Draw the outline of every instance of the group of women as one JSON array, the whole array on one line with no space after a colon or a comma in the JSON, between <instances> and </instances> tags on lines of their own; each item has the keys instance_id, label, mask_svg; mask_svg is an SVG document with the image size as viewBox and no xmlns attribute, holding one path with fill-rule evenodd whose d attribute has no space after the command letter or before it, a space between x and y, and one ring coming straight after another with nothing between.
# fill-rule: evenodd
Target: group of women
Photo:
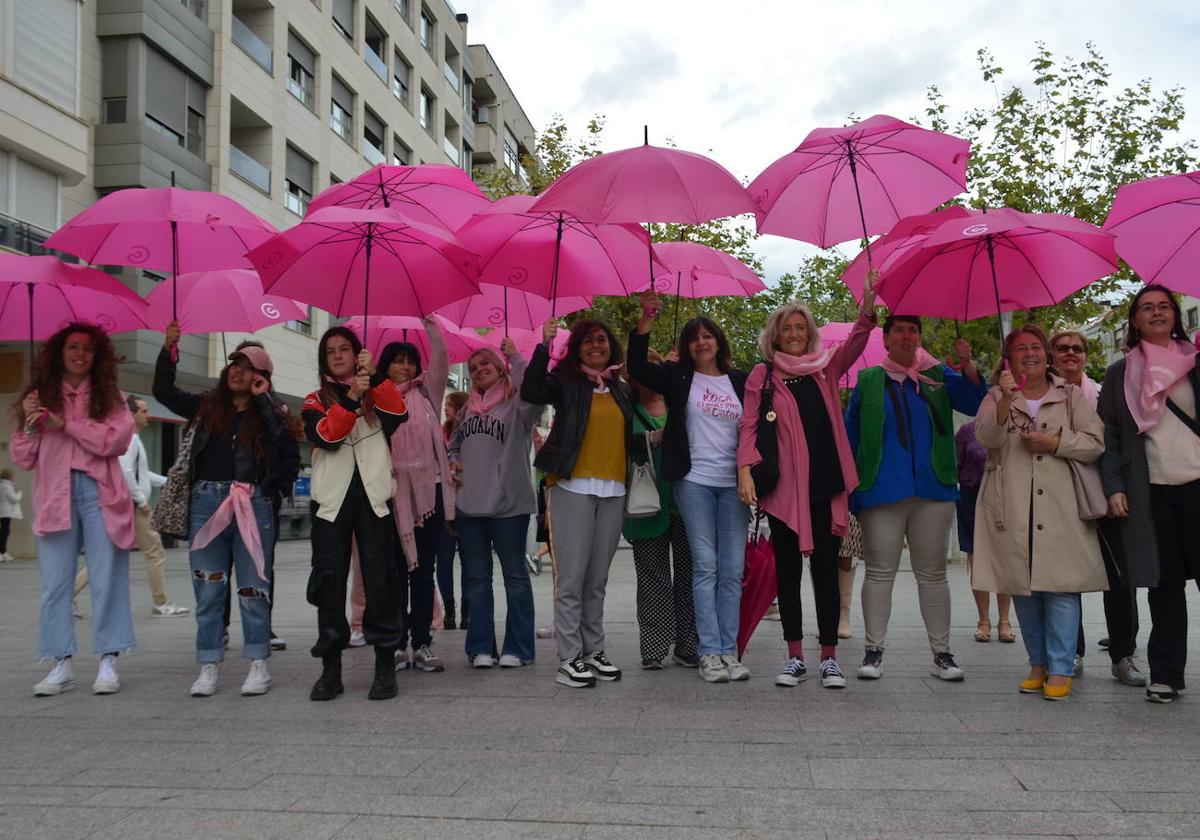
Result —
<instances>
[{"instance_id":1,"label":"group of women","mask_svg":"<svg viewBox=\"0 0 1200 840\"><path fill-rule=\"evenodd\" d=\"M946 388L960 379L923 366L919 320L890 317L879 395L856 391L846 414L838 384L876 326L873 290L878 274L868 276L859 319L846 343L830 350L808 309L794 301L769 316L759 344L763 360L748 372L733 369L729 341L717 323L700 316L683 325L676 352L664 360L648 346L660 300L647 291L625 358L619 339L602 321L573 324L563 358L551 358L552 321L530 361L509 340L467 361L472 387L449 424L439 422L447 379L446 349L434 321L425 322L432 350L428 363L409 342L387 345L377 365L356 334L342 326L329 329L318 342L318 384L295 419L271 391L272 360L260 345L239 346L210 392L190 395L174 383L178 327L170 327L157 365L154 395L189 421L169 482L183 488L201 670L191 693L203 697L216 692L218 664L224 658L222 603L235 574L243 627L243 657L251 661L241 693L264 694L270 687L270 598L276 524L271 511L295 478L297 440L312 444L312 565L306 599L318 609L314 654L322 666L311 699L331 701L343 692L342 653L353 642L345 606L353 556L363 592L360 642L374 646L372 700L397 694L395 670L410 665L425 671L443 670L433 649L434 571L456 537L465 573L462 618L471 604L464 650L473 668L523 668L535 659L532 589L525 564L529 519L539 508L531 474L534 427L549 404L555 415L532 464L546 474L546 518L553 571L557 683L579 688L622 678L608 653L603 623L608 573L623 531L634 549L642 669L661 669L668 657L712 683L744 681L751 676L739 657L738 632L747 528L753 506L767 519L774 551L786 659L775 682L790 687L806 678L800 594L803 557L810 558L819 642L819 674L823 687L841 688L847 683L837 660L840 550L854 510L860 511L869 580L868 653L857 675L876 679L905 526L934 655L933 673L943 679L963 679L945 641L950 609L942 601L942 577L922 566L945 545L953 494L935 496L930 521L942 535L919 532L911 522L897 530L895 501L862 496L895 454L877 448L908 451L914 474L956 472ZM1173 296L1160 286L1139 291L1129 308L1128 355L1110 368L1098 397L1035 324L1011 332L1003 346L1004 361L979 407L972 432L986 453L975 471L972 588L1012 597L1032 669L1019 688L1054 700L1069 696L1080 625L1079 592L1113 590L1110 631L1116 677L1118 654L1130 666L1132 587L1149 587L1152 629L1148 700L1172 702L1185 687L1186 581L1200 576L1200 549L1185 528L1200 513L1200 375ZM55 661L51 673L34 690L50 695L74 686L70 587L80 549L85 549L92 585L94 651L103 657L94 691L111 694L117 687L116 656L134 646L128 596L128 549L134 545L132 507L116 458L128 444L133 426L119 390L111 341L95 326L67 326L43 347L35 375L17 407L13 460L36 473L34 528L43 590L39 623L39 656ZM648 518L626 516L633 463L650 457L656 466L659 510ZM508 605L502 646L493 619L492 552L499 560ZM1108 505L1099 530L1085 509L1090 481ZM959 347L965 389L984 388L965 347ZM928 407L929 440L922 444L911 417ZM878 442L899 433L899 448Z\"/></svg>"}]
</instances>

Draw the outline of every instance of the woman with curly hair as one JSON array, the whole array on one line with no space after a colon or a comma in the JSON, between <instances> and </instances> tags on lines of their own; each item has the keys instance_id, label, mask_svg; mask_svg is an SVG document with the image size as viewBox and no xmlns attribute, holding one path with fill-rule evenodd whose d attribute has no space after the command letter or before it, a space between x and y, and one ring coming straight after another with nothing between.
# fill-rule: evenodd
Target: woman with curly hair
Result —
<instances>
[{"instance_id":1,"label":"woman with curly hair","mask_svg":"<svg viewBox=\"0 0 1200 840\"><path fill-rule=\"evenodd\" d=\"M72 609L73 584L79 552L84 549L91 581L93 652L102 656L93 692L108 695L120 689L116 666L117 654L135 646L129 599L129 551L137 542L132 499L119 462L133 435L134 422L118 388L117 359L112 343L100 327L76 322L57 332L41 349L32 382L23 390L16 412L18 427L11 437L11 454L18 468L35 471L33 531L36 537L41 591L38 636L38 656L55 661L51 672L33 688L36 696L53 696L76 687L70 660L77 650Z\"/></svg>"}]
</instances>

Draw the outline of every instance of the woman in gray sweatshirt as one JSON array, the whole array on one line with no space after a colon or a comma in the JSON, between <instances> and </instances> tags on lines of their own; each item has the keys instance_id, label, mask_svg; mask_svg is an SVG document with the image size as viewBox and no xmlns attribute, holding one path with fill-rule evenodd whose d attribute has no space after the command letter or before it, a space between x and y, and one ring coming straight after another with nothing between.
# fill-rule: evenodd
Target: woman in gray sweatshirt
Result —
<instances>
[{"instance_id":1,"label":"woman in gray sweatshirt","mask_svg":"<svg viewBox=\"0 0 1200 840\"><path fill-rule=\"evenodd\" d=\"M509 361L491 348L478 349L467 361L472 384L469 400L447 450L451 473L457 487L455 499L459 550L466 575L465 600L471 604L471 618L466 635L466 653L474 668L489 668L497 664L492 584L492 551L499 559L505 586L507 609L505 637L499 661L500 667L519 667L534 661L534 609L532 589L525 560L525 544L530 516L537 511L530 461L533 427L544 408L520 399L519 390L526 366L512 341L506 337L501 345Z\"/></svg>"}]
</instances>

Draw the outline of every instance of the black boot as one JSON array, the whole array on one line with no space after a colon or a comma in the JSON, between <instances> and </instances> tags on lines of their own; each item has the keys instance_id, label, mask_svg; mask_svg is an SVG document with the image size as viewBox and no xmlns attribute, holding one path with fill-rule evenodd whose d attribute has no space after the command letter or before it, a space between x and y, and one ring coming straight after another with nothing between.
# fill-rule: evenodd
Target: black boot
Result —
<instances>
[{"instance_id":1,"label":"black boot","mask_svg":"<svg viewBox=\"0 0 1200 840\"><path fill-rule=\"evenodd\" d=\"M323 669L321 675L314 684L310 692L310 701L331 701L344 692L344 688L341 676L341 656L340 651L322 657Z\"/></svg>"},{"instance_id":2,"label":"black boot","mask_svg":"<svg viewBox=\"0 0 1200 840\"><path fill-rule=\"evenodd\" d=\"M374 679L368 694L368 699L375 700L390 699L396 697L398 692L395 675L395 650L375 647L375 662Z\"/></svg>"}]
</instances>

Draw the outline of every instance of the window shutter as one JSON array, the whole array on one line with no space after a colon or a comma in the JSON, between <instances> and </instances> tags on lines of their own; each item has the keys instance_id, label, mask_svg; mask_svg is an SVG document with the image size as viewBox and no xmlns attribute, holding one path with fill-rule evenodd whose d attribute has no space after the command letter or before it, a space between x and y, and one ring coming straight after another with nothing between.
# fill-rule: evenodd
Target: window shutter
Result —
<instances>
[{"instance_id":1,"label":"window shutter","mask_svg":"<svg viewBox=\"0 0 1200 840\"><path fill-rule=\"evenodd\" d=\"M289 30L288 43L288 54L293 58L311 75L315 76L315 54Z\"/></svg>"},{"instance_id":2,"label":"window shutter","mask_svg":"<svg viewBox=\"0 0 1200 840\"><path fill-rule=\"evenodd\" d=\"M313 162L289 144L286 149L286 164L285 173L288 180L310 194L313 192Z\"/></svg>"}]
</instances>

